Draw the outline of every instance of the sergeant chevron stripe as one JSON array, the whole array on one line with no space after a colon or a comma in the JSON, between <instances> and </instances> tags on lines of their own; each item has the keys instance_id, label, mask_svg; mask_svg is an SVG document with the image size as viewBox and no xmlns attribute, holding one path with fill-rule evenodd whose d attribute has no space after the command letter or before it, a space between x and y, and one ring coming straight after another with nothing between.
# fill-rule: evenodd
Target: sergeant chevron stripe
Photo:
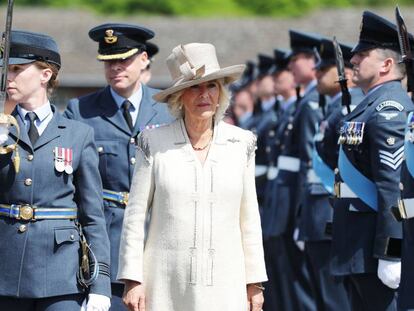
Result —
<instances>
[{"instance_id":1,"label":"sergeant chevron stripe","mask_svg":"<svg viewBox=\"0 0 414 311\"><path fill-rule=\"evenodd\" d=\"M403 160L404 152L404 146L403 146L393 153L383 150L379 150L379 152L380 162L390 167L395 170L400 166L404 159Z\"/></svg>"}]
</instances>

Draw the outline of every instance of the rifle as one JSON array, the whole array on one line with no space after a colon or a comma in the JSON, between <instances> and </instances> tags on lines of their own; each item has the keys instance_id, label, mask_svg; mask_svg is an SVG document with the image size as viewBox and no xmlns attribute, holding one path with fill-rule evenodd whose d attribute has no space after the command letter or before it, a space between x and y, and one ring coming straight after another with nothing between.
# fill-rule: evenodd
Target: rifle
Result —
<instances>
[{"instance_id":1,"label":"rifle","mask_svg":"<svg viewBox=\"0 0 414 311\"><path fill-rule=\"evenodd\" d=\"M350 107L351 101L351 97L347 84L347 80L345 73L345 68L342 50L336 39L335 35L333 38L333 44L335 52L335 57L337 70L339 79L337 82L340 84L342 96L341 99L342 101L342 105L346 107L348 115L351 112Z\"/></svg>"},{"instance_id":2,"label":"rifle","mask_svg":"<svg viewBox=\"0 0 414 311\"><path fill-rule=\"evenodd\" d=\"M319 94L319 106L322 112L323 117L325 120L326 116L326 99L325 95L321 94Z\"/></svg>"},{"instance_id":3,"label":"rifle","mask_svg":"<svg viewBox=\"0 0 414 311\"><path fill-rule=\"evenodd\" d=\"M318 101L324 120L326 116L326 99L325 95L321 94L319 94L319 99ZM313 49L315 57L315 66L317 69L320 65L322 61L321 55L316 47L313 48Z\"/></svg>"},{"instance_id":4,"label":"rifle","mask_svg":"<svg viewBox=\"0 0 414 311\"><path fill-rule=\"evenodd\" d=\"M12 125L16 127L17 131L17 138L15 143L10 145L0 146L0 154L6 154L15 151L15 154L13 160L15 171L17 174L19 171L20 163L20 159L18 149L18 143L20 135L20 129L18 125L17 121L13 116L5 114L5 105L7 98L6 88L7 84L8 67L10 54L10 40L12 24L13 8L14 0L8 0L5 31L3 34L1 47L3 64L1 72L0 89L0 125L6 126L7 128Z\"/></svg>"},{"instance_id":5,"label":"rifle","mask_svg":"<svg viewBox=\"0 0 414 311\"><path fill-rule=\"evenodd\" d=\"M401 14L398 5L395 10L399 44L402 57L402 62L404 62L406 68L407 82L407 91L411 93L411 99L414 100L414 78L413 57L411 49L409 34L406 26Z\"/></svg>"}]
</instances>

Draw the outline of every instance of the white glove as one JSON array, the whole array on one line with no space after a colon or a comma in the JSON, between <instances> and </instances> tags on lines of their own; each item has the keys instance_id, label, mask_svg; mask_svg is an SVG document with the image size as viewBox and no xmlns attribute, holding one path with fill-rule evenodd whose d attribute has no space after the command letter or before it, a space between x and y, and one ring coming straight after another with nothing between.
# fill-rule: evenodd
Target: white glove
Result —
<instances>
[{"instance_id":1,"label":"white glove","mask_svg":"<svg viewBox=\"0 0 414 311\"><path fill-rule=\"evenodd\" d=\"M82 304L81 307L80 311L86 311L86 309L87 299L84 299Z\"/></svg>"},{"instance_id":2,"label":"white glove","mask_svg":"<svg viewBox=\"0 0 414 311\"><path fill-rule=\"evenodd\" d=\"M299 249L299 250L303 252L305 248L305 242L301 240L298 240L299 236L299 228L295 228L294 231L293 235L293 239L296 245Z\"/></svg>"},{"instance_id":3,"label":"white glove","mask_svg":"<svg viewBox=\"0 0 414 311\"><path fill-rule=\"evenodd\" d=\"M387 286L393 289L397 289L399 287L401 272L401 262L397 261L397 262L379 259L378 264L378 271L377 269L378 278Z\"/></svg>"},{"instance_id":4,"label":"white glove","mask_svg":"<svg viewBox=\"0 0 414 311\"><path fill-rule=\"evenodd\" d=\"M9 133L7 125L1 124L0 125L0 145L4 144L8 139L8 135Z\"/></svg>"},{"instance_id":5,"label":"white glove","mask_svg":"<svg viewBox=\"0 0 414 311\"><path fill-rule=\"evenodd\" d=\"M80 311L108 311L111 305L110 300L110 298L106 296L97 294L89 294L88 296L87 303L85 298L82 305Z\"/></svg>"}]
</instances>

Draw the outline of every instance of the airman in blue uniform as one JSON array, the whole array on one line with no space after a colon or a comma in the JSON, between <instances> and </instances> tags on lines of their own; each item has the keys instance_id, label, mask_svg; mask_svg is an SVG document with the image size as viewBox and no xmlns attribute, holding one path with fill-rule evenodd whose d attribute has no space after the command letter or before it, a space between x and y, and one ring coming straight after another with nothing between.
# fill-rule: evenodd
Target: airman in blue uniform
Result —
<instances>
[{"instance_id":1,"label":"airman in blue uniform","mask_svg":"<svg viewBox=\"0 0 414 311\"><path fill-rule=\"evenodd\" d=\"M88 310L109 310L111 296L109 272L110 257L108 237L106 231L102 200L102 186L98 169L98 158L92 128L79 122L63 118L48 99L48 93L56 86L56 79L61 63L57 45L51 37L42 34L23 31L12 31L9 70L7 81L7 93L10 99L18 104L12 113L17 122L20 133L15 126L9 128L9 133L3 146L14 146L13 152L0 154L0 231L1 245L0 310L57 311L79 311L84 300ZM88 288L81 286L77 279L77 274L80 268L81 241L82 235L86 238L91 250L89 258L91 265L85 263L92 273L92 279L83 279L84 284L91 282Z\"/></svg>"},{"instance_id":2,"label":"airman in blue uniform","mask_svg":"<svg viewBox=\"0 0 414 311\"><path fill-rule=\"evenodd\" d=\"M279 104L279 108L277 112L278 121L269 130L266 136L266 151L268 164L266 177L267 179L264 201L261 211L262 230L264 243L265 259L268 281L266 284L265 301L263 309L267 311L278 310L296 310L298 302L293 289L294 280L285 245L285 241L280 232L275 224L278 221L276 213L277 195L277 177L278 173L277 162L277 158L281 151L280 139L283 137L283 132L279 132L279 128L284 128L283 126L292 112L296 99L296 84L292 74L287 68L290 51L274 49L275 67L273 71L273 75L275 87L275 93L280 97Z\"/></svg>"},{"instance_id":3,"label":"airman in blue uniform","mask_svg":"<svg viewBox=\"0 0 414 311\"><path fill-rule=\"evenodd\" d=\"M152 31L143 27L125 24L105 24L93 28L89 32L90 38L99 43L98 60L103 61L108 86L96 92L70 101L65 112L66 117L84 122L93 127L95 131L95 137L99 159L99 171L101 175L103 186L104 205L106 221L111 247L112 310L127 310L122 302L123 285L115 280L118 268L118 256L123 217L134 170L136 146L136 137L142 129L161 126L172 121L166 105L155 102L151 96L157 91L139 82L141 70L145 68L149 62L146 50L146 41L155 35Z\"/></svg>"},{"instance_id":4,"label":"airman in blue uniform","mask_svg":"<svg viewBox=\"0 0 414 311\"><path fill-rule=\"evenodd\" d=\"M303 193L306 180L306 172L311 165L313 138L315 134L315 124L321 119L318 101L318 94L316 90L316 79L314 70L316 59L314 51L319 45L320 37L305 33L291 30L289 33L292 52L289 58L288 67L293 75L296 85L303 89L303 93L300 97L299 91L295 102L286 106L280 120L275 136L275 145L279 152L276 160L278 172L275 182L270 204L266 202L266 207L272 211L271 224L266 224L264 234L276 237L280 236L283 240L283 251L286 255L284 274L290 273L289 282L284 282L285 297L289 304L286 310L316 310L310 287L309 276L302 251L298 249L293 239L294 231L296 226L300 200Z\"/></svg>"},{"instance_id":5,"label":"airman in blue uniform","mask_svg":"<svg viewBox=\"0 0 414 311\"><path fill-rule=\"evenodd\" d=\"M317 65L317 90L321 96L327 96L326 106L322 106L324 120L319 125L319 129L315 137L312 162L313 169L308 171L309 176L313 179L308 183L302 209L299 228L300 232L299 238L305 242L305 254L312 282L313 292L318 310L350 310L347 294L342 278L333 276L330 272L330 261L331 235L326 230L326 224L332 222L333 211L329 201L329 197L333 191L334 179L334 169L328 165L325 155L335 154L336 142L323 139L327 124L327 120L336 109L342 110L342 105L336 108L332 108L341 98L341 89L338 83L338 75L336 65L334 46L332 40L322 38L319 47L320 60ZM340 43L344 57L345 65L350 68L351 47Z\"/></svg>"},{"instance_id":6,"label":"airman in blue uniform","mask_svg":"<svg viewBox=\"0 0 414 311\"><path fill-rule=\"evenodd\" d=\"M258 54L258 70L259 70L257 86L257 100L255 104L253 113L254 121L251 128L250 128L257 137L256 164L256 169L255 173L256 177L256 189L258 198L259 206L262 206L266 183L266 176L268 164L266 149L266 138L270 128L271 128L277 123L277 116L278 102L274 90L274 84L272 74L274 66L274 58L264 54Z\"/></svg>"},{"instance_id":7,"label":"airman in blue uniform","mask_svg":"<svg viewBox=\"0 0 414 311\"><path fill-rule=\"evenodd\" d=\"M404 146L405 161L401 169L401 182L400 186L402 194L401 200L396 211L398 218L403 220L403 238L401 248L401 281L399 289L398 301L398 305L400 309L405 311L410 310L414 310L414 298L412 294L412 288L414 280L414 271L413 266L414 258L413 254L414 236L414 226L413 224L414 218L414 136L413 132L414 126L414 122L413 113L410 113L407 122Z\"/></svg>"},{"instance_id":8,"label":"airman in blue uniform","mask_svg":"<svg viewBox=\"0 0 414 311\"><path fill-rule=\"evenodd\" d=\"M154 56L159 52L159 48L155 43L148 41L146 43L146 51L148 55L149 62L147 66L141 72L140 78L140 82L143 84L148 84L150 81L152 77L151 69L151 65L154 60Z\"/></svg>"},{"instance_id":9,"label":"airman in blue uniform","mask_svg":"<svg viewBox=\"0 0 414 311\"><path fill-rule=\"evenodd\" d=\"M230 85L229 89L232 93L232 101L233 111L235 115L237 122L237 126L238 126L244 129L250 129L253 127L255 120L253 113L254 111L254 106L256 99L256 87L257 69L256 64L252 61L246 61L246 68L241 78L237 81Z\"/></svg>"},{"instance_id":10,"label":"airman in blue uniform","mask_svg":"<svg viewBox=\"0 0 414 311\"><path fill-rule=\"evenodd\" d=\"M396 206L399 196L400 171L403 160L404 130L408 112L414 108L412 103L406 92L402 87L401 82L405 75L404 65L399 64L400 58L396 26L387 20L366 10L363 14L359 41L352 51L355 55L350 59L354 69L353 82L364 91L365 97L355 109L343 119L339 139L340 147L335 187L337 199L334 207L331 267L333 274L344 276L351 304L352 310L397 310L396 301L396 290L399 285L401 264L399 254L395 253L395 241L402 239L402 226L392 215L391 207Z\"/></svg>"},{"instance_id":11,"label":"airman in blue uniform","mask_svg":"<svg viewBox=\"0 0 414 311\"><path fill-rule=\"evenodd\" d=\"M394 214L398 220L402 220L403 232L403 237L401 245L401 280L398 292L398 304L399 310L410 311L414 310L414 299L412 292L414 281L414 270L413 266L414 258L414 206L414 121L413 112L410 112L406 123L404 143L404 152L405 160L401 167L401 180L400 184L401 196L398 206L393 208ZM406 69L411 60L405 52L407 58ZM413 74L412 70L407 70L407 76ZM413 85L407 85L407 87L411 92ZM407 33L409 40L413 39L411 34ZM413 42L408 43L413 47ZM400 39L399 44L404 43ZM413 101L413 96L411 93L411 98ZM404 50L407 47L403 46ZM396 252L399 252L397 247Z\"/></svg>"}]
</instances>

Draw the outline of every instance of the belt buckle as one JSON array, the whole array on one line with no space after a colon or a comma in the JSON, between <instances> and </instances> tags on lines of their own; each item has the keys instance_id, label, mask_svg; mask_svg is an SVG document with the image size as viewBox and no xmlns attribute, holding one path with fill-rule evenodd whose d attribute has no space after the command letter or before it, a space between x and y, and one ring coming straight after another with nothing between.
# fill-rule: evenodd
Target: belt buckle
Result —
<instances>
[{"instance_id":1,"label":"belt buckle","mask_svg":"<svg viewBox=\"0 0 414 311\"><path fill-rule=\"evenodd\" d=\"M401 199L399 199L398 202L398 208L400 215L401 218L403 219L407 219L407 217L404 201Z\"/></svg>"},{"instance_id":2,"label":"belt buckle","mask_svg":"<svg viewBox=\"0 0 414 311\"><path fill-rule=\"evenodd\" d=\"M121 200L120 202L126 206L128 203L129 197L129 193L127 192L121 192L120 194L122 199Z\"/></svg>"},{"instance_id":3,"label":"belt buckle","mask_svg":"<svg viewBox=\"0 0 414 311\"><path fill-rule=\"evenodd\" d=\"M25 220L28 221L30 220L34 220L34 209L31 205L25 204L19 206L19 219Z\"/></svg>"},{"instance_id":4,"label":"belt buckle","mask_svg":"<svg viewBox=\"0 0 414 311\"><path fill-rule=\"evenodd\" d=\"M340 187L341 189L340 185L340 182L335 182L334 185L334 191L336 198L340 198L340 192L341 194Z\"/></svg>"}]
</instances>

